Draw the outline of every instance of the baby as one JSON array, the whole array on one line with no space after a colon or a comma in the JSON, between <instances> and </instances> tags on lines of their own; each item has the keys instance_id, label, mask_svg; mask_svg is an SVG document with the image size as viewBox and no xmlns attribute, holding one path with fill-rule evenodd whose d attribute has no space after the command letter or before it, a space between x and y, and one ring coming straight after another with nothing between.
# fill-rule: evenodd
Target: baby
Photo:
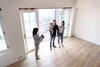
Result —
<instances>
[{"instance_id":1,"label":"baby","mask_svg":"<svg viewBox=\"0 0 100 67\"><path fill-rule=\"evenodd\" d=\"M50 35L52 35L54 26L52 22L51 22L49 26Z\"/></svg>"}]
</instances>

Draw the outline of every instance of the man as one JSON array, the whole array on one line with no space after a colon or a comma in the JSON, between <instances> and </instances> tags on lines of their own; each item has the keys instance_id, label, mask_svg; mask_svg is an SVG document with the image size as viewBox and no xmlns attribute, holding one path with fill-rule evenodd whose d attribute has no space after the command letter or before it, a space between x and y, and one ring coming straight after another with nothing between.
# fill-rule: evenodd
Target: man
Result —
<instances>
[{"instance_id":1,"label":"man","mask_svg":"<svg viewBox=\"0 0 100 67\"><path fill-rule=\"evenodd\" d=\"M55 43L55 38L59 33L59 29L57 23L56 25L56 20L53 20L53 25L54 25L52 34L51 35L50 44L50 48L52 51L52 44L53 42L53 47L56 48Z\"/></svg>"}]
</instances>

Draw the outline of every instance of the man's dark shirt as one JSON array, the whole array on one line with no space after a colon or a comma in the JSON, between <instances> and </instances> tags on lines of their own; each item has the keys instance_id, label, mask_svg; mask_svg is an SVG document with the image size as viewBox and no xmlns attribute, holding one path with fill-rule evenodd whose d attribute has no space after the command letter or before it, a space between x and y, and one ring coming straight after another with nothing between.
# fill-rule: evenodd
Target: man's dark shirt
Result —
<instances>
[{"instance_id":1,"label":"man's dark shirt","mask_svg":"<svg viewBox=\"0 0 100 67\"><path fill-rule=\"evenodd\" d=\"M58 25L55 25L53 29L52 37L53 36L55 36L59 34L59 30Z\"/></svg>"}]
</instances>

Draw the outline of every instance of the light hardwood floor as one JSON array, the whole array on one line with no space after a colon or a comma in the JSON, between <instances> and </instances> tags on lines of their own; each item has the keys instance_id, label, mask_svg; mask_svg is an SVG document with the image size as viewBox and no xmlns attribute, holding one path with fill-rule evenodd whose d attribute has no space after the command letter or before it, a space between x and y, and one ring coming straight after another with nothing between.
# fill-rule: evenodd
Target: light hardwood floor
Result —
<instances>
[{"instance_id":1,"label":"light hardwood floor","mask_svg":"<svg viewBox=\"0 0 100 67\"><path fill-rule=\"evenodd\" d=\"M94 44L81 40L77 38L66 38L64 41L64 47L59 48L56 43L57 48L56 48L51 51L50 52L49 45L49 41L45 42L46 43L41 43L39 54L41 59L36 61L35 59L34 52L29 53L27 56L27 58L21 61L9 66L10 67L100 67L100 46L98 46Z\"/></svg>"}]
</instances>

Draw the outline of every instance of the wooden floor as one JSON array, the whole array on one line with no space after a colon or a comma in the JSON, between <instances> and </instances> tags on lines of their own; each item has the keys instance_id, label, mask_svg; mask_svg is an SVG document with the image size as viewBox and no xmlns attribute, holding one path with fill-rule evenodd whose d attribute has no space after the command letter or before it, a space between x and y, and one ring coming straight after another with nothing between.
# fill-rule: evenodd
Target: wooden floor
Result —
<instances>
[{"instance_id":1,"label":"wooden floor","mask_svg":"<svg viewBox=\"0 0 100 67\"><path fill-rule=\"evenodd\" d=\"M88 42L81 40L77 38L66 38L64 41L64 47L59 48L56 43L57 48L56 48L51 51L50 52L49 45L49 41L44 43L41 43L39 54L41 59L37 61L36 62L34 52L29 53L27 56L27 58L21 61L9 66L10 67L100 67L100 46L94 45L96 44L92 44Z\"/></svg>"}]
</instances>

